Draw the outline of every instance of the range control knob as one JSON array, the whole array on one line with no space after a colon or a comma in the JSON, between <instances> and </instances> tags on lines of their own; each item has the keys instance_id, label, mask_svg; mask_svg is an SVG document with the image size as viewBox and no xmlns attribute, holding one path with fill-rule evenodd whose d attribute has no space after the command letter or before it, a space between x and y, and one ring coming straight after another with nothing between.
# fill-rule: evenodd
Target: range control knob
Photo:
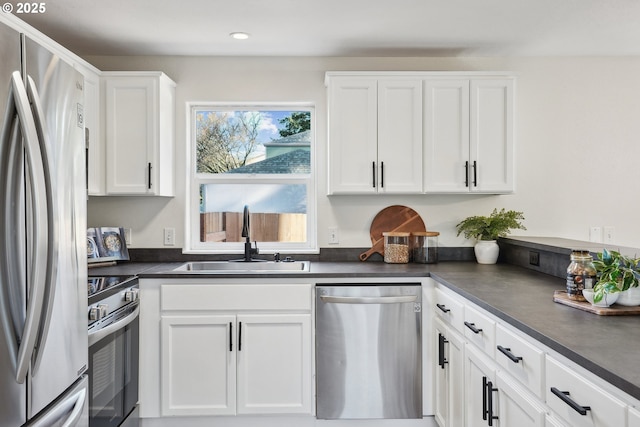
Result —
<instances>
[{"instance_id":1,"label":"range control knob","mask_svg":"<svg viewBox=\"0 0 640 427\"><path fill-rule=\"evenodd\" d=\"M126 302L133 302L137 300L138 298L139 290L134 288L132 288L127 290L124 294L124 298Z\"/></svg>"},{"instance_id":2,"label":"range control knob","mask_svg":"<svg viewBox=\"0 0 640 427\"><path fill-rule=\"evenodd\" d=\"M106 304L98 304L98 305L91 307L89 311L89 320L94 321L100 320L101 319L105 317L108 313L108 305Z\"/></svg>"}]
</instances>

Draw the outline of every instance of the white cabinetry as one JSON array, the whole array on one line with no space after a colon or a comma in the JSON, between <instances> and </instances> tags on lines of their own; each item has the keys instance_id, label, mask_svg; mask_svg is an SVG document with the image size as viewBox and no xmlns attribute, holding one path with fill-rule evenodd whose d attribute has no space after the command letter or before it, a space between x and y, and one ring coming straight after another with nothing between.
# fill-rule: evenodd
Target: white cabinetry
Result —
<instances>
[{"instance_id":1,"label":"white cabinetry","mask_svg":"<svg viewBox=\"0 0 640 427\"><path fill-rule=\"evenodd\" d=\"M326 82L328 87L329 105L329 194L422 193L422 82L420 78L365 76L335 76L328 72Z\"/></svg>"},{"instance_id":2,"label":"white cabinetry","mask_svg":"<svg viewBox=\"0 0 640 427\"><path fill-rule=\"evenodd\" d=\"M313 414L312 354L313 350L311 318L311 284L268 284L220 283L209 280L143 280L141 282L141 341L140 404L142 417L235 415L252 414Z\"/></svg>"},{"instance_id":3,"label":"white cabinetry","mask_svg":"<svg viewBox=\"0 0 640 427\"><path fill-rule=\"evenodd\" d=\"M514 78L505 76L493 78L430 78L425 80L424 99L425 122L424 127L424 192L429 193L506 193L514 191Z\"/></svg>"},{"instance_id":4,"label":"white cabinetry","mask_svg":"<svg viewBox=\"0 0 640 427\"><path fill-rule=\"evenodd\" d=\"M464 362L464 342L461 335L445 324L440 319L436 319L434 324L436 340L434 344L438 354L438 365L434 376L435 388L435 419L441 427L453 427L462 426L464 422L464 378L463 374Z\"/></svg>"},{"instance_id":5,"label":"white cabinetry","mask_svg":"<svg viewBox=\"0 0 640 427\"><path fill-rule=\"evenodd\" d=\"M546 399L547 403L554 413L564 420L572 427L613 427L626 425L626 414L627 408L626 404L574 371L551 356L547 355L546 360Z\"/></svg>"},{"instance_id":6,"label":"white cabinetry","mask_svg":"<svg viewBox=\"0 0 640 427\"><path fill-rule=\"evenodd\" d=\"M104 85L106 169L106 195L141 195L174 196L174 167L173 163L175 107L174 103L175 83L164 74L159 72L105 72L103 76Z\"/></svg>"},{"instance_id":7,"label":"white cabinetry","mask_svg":"<svg viewBox=\"0 0 640 427\"><path fill-rule=\"evenodd\" d=\"M640 427L640 412L634 407L635 401L614 387L524 334L505 324L501 320L440 284L436 284L434 292L434 318L433 339L435 343L433 369L435 388L435 418L440 427L454 426L477 427L483 426L522 427ZM462 357L464 381L460 383L454 371ZM453 399L462 388L464 397L461 404ZM464 416L464 422L460 421L460 416Z\"/></svg>"}]
</instances>

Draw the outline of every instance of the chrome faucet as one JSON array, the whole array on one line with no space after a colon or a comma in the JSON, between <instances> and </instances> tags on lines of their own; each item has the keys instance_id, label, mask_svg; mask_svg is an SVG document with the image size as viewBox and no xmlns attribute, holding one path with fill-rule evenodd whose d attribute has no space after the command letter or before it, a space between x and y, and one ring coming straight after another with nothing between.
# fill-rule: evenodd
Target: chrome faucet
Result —
<instances>
[{"instance_id":1,"label":"chrome faucet","mask_svg":"<svg viewBox=\"0 0 640 427\"><path fill-rule=\"evenodd\" d=\"M244 205L243 218L242 232L241 236L245 238L244 249L244 261L249 262L253 261L252 256L254 254L258 254L259 252L257 245L257 242L255 242L255 247L252 248L250 236L250 215L248 205Z\"/></svg>"}]
</instances>

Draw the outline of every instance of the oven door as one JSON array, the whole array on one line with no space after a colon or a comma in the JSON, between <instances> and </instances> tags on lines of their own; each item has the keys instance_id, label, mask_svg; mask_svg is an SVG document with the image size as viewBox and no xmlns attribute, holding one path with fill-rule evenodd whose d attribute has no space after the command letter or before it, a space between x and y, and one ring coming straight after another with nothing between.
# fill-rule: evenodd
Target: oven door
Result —
<instances>
[{"instance_id":1,"label":"oven door","mask_svg":"<svg viewBox=\"0 0 640 427\"><path fill-rule=\"evenodd\" d=\"M135 408L138 400L139 316L139 306L136 302L125 307L111 319L105 319L95 331L89 329L89 427L116 427L123 423Z\"/></svg>"}]
</instances>

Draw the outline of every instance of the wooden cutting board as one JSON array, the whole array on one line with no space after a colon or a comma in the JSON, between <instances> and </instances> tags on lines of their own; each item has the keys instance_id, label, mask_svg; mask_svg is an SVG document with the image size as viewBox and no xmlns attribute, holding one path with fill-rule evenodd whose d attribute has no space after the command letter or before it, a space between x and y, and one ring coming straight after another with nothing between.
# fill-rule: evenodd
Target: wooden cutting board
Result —
<instances>
[{"instance_id":1,"label":"wooden cutting board","mask_svg":"<svg viewBox=\"0 0 640 427\"><path fill-rule=\"evenodd\" d=\"M372 248L362 253L359 257L361 261L366 261L373 253L378 253L384 256L384 243L383 232L411 232L426 231L425 225L419 214L411 208L400 205L394 205L386 208L379 212L374 218L370 227L370 236L372 244Z\"/></svg>"}]
</instances>

